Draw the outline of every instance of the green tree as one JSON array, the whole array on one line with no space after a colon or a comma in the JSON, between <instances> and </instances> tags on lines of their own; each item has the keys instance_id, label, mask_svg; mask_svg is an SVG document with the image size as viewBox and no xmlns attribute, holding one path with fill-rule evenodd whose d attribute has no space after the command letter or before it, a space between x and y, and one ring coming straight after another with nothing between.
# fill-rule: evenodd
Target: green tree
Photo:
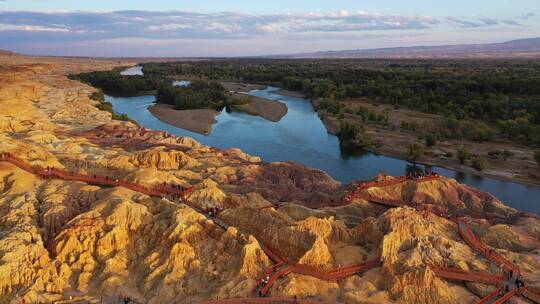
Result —
<instances>
[{"instance_id":1,"label":"green tree","mask_svg":"<svg viewBox=\"0 0 540 304\"><path fill-rule=\"evenodd\" d=\"M459 126L459 122L456 117L452 114L446 118L446 127L451 130L455 131Z\"/></svg>"},{"instance_id":2,"label":"green tree","mask_svg":"<svg viewBox=\"0 0 540 304\"><path fill-rule=\"evenodd\" d=\"M505 161L512 156L514 156L514 153L510 151L505 149L505 150L502 151L502 156L504 161Z\"/></svg>"},{"instance_id":3,"label":"green tree","mask_svg":"<svg viewBox=\"0 0 540 304\"><path fill-rule=\"evenodd\" d=\"M164 84L160 86L159 86L157 90L156 97L156 102L161 103L170 104L174 104L175 102L175 92L174 88L172 84Z\"/></svg>"},{"instance_id":4,"label":"green tree","mask_svg":"<svg viewBox=\"0 0 540 304\"><path fill-rule=\"evenodd\" d=\"M414 162L414 161L418 160L423 153L423 147L417 144L413 144L408 147L407 154L408 159Z\"/></svg>"},{"instance_id":5,"label":"green tree","mask_svg":"<svg viewBox=\"0 0 540 304\"><path fill-rule=\"evenodd\" d=\"M486 166L486 164L484 160L480 158L476 157L472 159L472 163L471 166L477 170L480 171L484 170Z\"/></svg>"},{"instance_id":6,"label":"green tree","mask_svg":"<svg viewBox=\"0 0 540 304\"><path fill-rule=\"evenodd\" d=\"M462 148L457 150L457 159L459 160L460 164L464 164L466 161L467 160L471 158L471 154L470 153L466 148Z\"/></svg>"},{"instance_id":7,"label":"green tree","mask_svg":"<svg viewBox=\"0 0 540 304\"><path fill-rule=\"evenodd\" d=\"M430 148L431 147L435 146L437 141L436 140L436 136L430 133L425 138L425 143L426 147Z\"/></svg>"},{"instance_id":8,"label":"green tree","mask_svg":"<svg viewBox=\"0 0 540 304\"><path fill-rule=\"evenodd\" d=\"M538 152L537 150L534 154L534 158L539 166L540 166L540 149Z\"/></svg>"},{"instance_id":9,"label":"green tree","mask_svg":"<svg viewBox=\"0 0 540 304\"><path fill-rule=\"evenodd\" d=\"M93 92L90 96L91 99L96 101L103 102L105 101L105 99L103 91L100 89L96 90L98 91Z\"/></svg>"},{"instance_id":10,"label":"green tree","mask_svg":"<svg viewBox=\"0 0 540 304\"><path fill-rule=\"evenodd\" d=\"M360 124L347 122L341 122L340 125L340 130L338 135L341 140L346 141L356 140L361 132L363 132L363 128Z\"/></svg>"}]
</instances>

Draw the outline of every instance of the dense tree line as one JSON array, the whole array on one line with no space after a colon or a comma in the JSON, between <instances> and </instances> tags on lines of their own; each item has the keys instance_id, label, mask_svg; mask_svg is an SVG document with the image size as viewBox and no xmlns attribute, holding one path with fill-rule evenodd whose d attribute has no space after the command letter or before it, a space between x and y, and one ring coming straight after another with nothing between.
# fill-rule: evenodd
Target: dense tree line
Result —
<instances>
[{"instance_id":1,"label":"dense tree line","mask_svg":"<svg viewBox=\"0 0 540 304\"><path fill-rule=\"evenodd\" d=\"M121 75L121 71L126 68L116 68L111 71L101 71L85 73L70 76L71 79L80 80L100 89L105 93L112 96L135 96L143 94L156 94L156 102L174 105L178 110L208 108L221 110L230 103L233 104L238 102L229 98L225 89L219 82L213 81L194 80L187 86L177 86L173 85L173 78L159 75ZM107 108L103 110L109 111L108 106L103 103L99 106Z\"/></svg>"},{"instance_id":2,"label":"dense tree line","mask_svg":"<svg viewBox=\"0 0 540 304\"><path fill-rule=\"evenodd\" d=\"M480 141L491 140L496 132L515 140L538 143L540 135L540 61L514 60L364 60L358 59L322 60L236 59L144 64L145 75L157 77L169 77L169 75L178 75L212 79L226 79L278 84L288 89L300 91L311 97L323 100L318 104L336 116L345 111L339 101L349 98L365 98L373 102L408 108L425 112L442 114L448 118L445 122L447 129L442 136L449 137L464 137ZM473 120L485 121L479 124Z\"/></svg>"},{"instance_id":3,"label":"dense tree line","mask_svg":"<svg viewBox=\"0 0 540 304\"><path fill-rule=\"evenodd\" d=\"M166 83L168 84L163 83L158 87L156 95L156 100L158 103L162 103L174 105L176 109L180 110L191 109L209 108L221 111L226 105L228 97L225 89L219 82L196 80L185 86L173 86L172 82Z\"/></svg>"},{"instance_id":4,"label":"dense tree line","mask_svg":"<svg viewBox=\"0 0 540 304\"><path fill-rule=\"evenodd\" d=\"M84 73L77 75L71 75L70 78L82 81L101 89L106 94L113 96L134 96L142 94L147 94L157 89L157 88L163 81L161 77L153 77L137 75L121 75L120 72L126 68L116 68L111 71L100 71Z\"/></svg>"}]
</instances>

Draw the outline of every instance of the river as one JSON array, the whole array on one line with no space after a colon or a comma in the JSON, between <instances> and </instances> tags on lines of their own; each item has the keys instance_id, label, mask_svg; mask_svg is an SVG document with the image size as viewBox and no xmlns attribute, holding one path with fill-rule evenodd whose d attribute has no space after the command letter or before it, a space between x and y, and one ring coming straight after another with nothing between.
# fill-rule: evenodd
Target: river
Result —
<instances>
[{"instance_id":1,"label":"river","mask_svg":"<svg viewBox=\"0 0 540 304\"><path fill-rule=\"evenodd\" d=\"M136 75L140 76L144 75L142 66L136 66L129 68L121 72L120 74L124 76L131 76Z\"/></svg>"},{"instance_id":2,"label":"river","mask_svg":"<svg viewBox=\"0 0 540 304\"><path fill-rule=\"evenodd\" d=\"M222 148L237 147L254 156L259 156L265 161L293 161L325 171L337 180L346 183L356 180L364 180L371 179L383 170L392 175L403 175L413 166L406 161L373 153L345 154L341 151L338 138L328 133L308 99L276 95L278 88L269 87L263 90L251 91L250 95L281 101L287 105L288 113L277 123L268 121L260 117L239 113L228 113L224 110L218 115L211 134L206 136L169 125L155 118L147 109L155 100L154 96L124 97L114 97L106 96L106 100L113 104L114 111L120 114L126 113L144 127L156 130L163 130L179 136L189 136L206 145ZM540 187L489 178L473 174L460 172L438 167L429 167L434 171L494 195L506 204L519 210L540 214Z\"/></svg>"}]
</instances>

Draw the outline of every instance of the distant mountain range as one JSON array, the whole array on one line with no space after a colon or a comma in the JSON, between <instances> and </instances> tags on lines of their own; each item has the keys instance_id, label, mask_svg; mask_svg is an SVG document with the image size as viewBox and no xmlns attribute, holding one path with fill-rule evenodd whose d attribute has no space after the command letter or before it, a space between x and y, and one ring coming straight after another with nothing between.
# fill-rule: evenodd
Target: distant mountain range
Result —
<instances>
[{"instance_id":1,"label":"distant mountain range","mask_svg":"<svg viewBox=\"0 0 540 304\"><path fill-rule=\"evenodd\" d=\"M401 47L329 51L322 51L307 53L261 56L249 56L252 58L280 58L284 59L301 58L389 58L393 59L402 58L434 59L455 58L540 58L540 37L532 38L514 40L500 43L478 44L442 45L436 46L423 46ZM182 59L186 59L186 57L170 57L166 58L156 57L130 57L134 60L137 59L142 62L151 61L174 61ZM16 53L9 51L0 49L0 56L16 55ZM195 57L189 57L192 59L198 59Z\"/></svg>"},{"instance_id":2,"label":"distant mountain range","mask_svg":"<svg viewBox=\"0 0 540 304\"><path fill-rule=\"evenodd\" d=\"M501 43L479 44L446 45L438 46L422 46L404 47L350 50L332 51L321 51L319 52L272 56L274 58L372 58L540 58L540 37L538 38L533 38L514 40Z\"/></svg>"}]
</instances>

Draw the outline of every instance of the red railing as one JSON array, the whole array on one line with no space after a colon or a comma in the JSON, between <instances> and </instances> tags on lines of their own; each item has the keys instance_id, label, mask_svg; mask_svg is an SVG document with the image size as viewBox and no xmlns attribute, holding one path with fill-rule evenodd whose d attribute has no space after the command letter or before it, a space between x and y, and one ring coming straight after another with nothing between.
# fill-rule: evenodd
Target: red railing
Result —
<instances>
[{"instance_id":1,"label":"red railing","mask_svg":"<svg viewBox=\"0 0 540 304\"><path fill-rule=\"evenodd\" d=\"M475 250L502 268L502 270L508 273L520 273L519 268L505 258L494 250L490 248L486 245L477 239L477 238L470 228L462 221L458 219L458 224L459 232L462 238Z\"/></svg>"},{"instance_id":2,"label":"red railing","mask_svg":"<svg viewBox=\"0 0 540 304\"><path fill-rule=\"evenodd\" d=\"M198 304L273 304L271 303L278 304L285 304L289 303L294 304L333 304L333 302L328 302L313 300L307 300L290 298L276 297L268 297L264 298L240 298L234 299L212 300L198 302Z\"/></svg>"},{"instance_id":3,"label":"red railing","mask_svg":"<svg viewBox=\"0 0 540 304\"><path fill-rule=\"evenodd\" d=\"M357 195L354 197L362 199L379 204L380 204L392 207L402 207L412 205L401 200L387 198L377 197L371 195L366 193L361 193Z\"/></svg>"},{"instance_id":4,"label":"red railing","mask_svg":"<svg viewBox=\"0 0 540 304\"><path fill-rule=\"evenodd\" d=\"M73 181L78 181L103 186L110 186L114 187L118 186L130 189L134 191L153 196L163 197L170 196L181 198L189 195L192 191L192 187L178 189L169 184L161 185L157 185L151 188L134 183L119 179L96 175L84 175L52 167L50 168L35 167L16 157L9 153L0 153L0 160L7 161L20 168L30 173L35 174L45 179L56 178Z\"/></svg>"},{"instance_id":5,"label":"red railing","mask_svg":"<svg viewBox=\"0 0 540 304\"><path fill-rule=\"evenodd\" d=\"M200 212L205 211L184 197L192 193L192 188L178 188L167 184L159 185L150 188L123 180L110 178L105 176L79 174L55 168L41 168L32 166L9 153L0 153L0 160L9 162L26 171L44 178L60 178L66 180L80 181L92 184L110 186L121 186L147 195L164 197L169 196L182 198L184 203ZM378 267L382 264L380 260L374 260L359 264L326 271L306 265L300 265L292 263L276 272L276 269L291 261L283 258L268 246L261 243L262 250L277 264L265 273L264 278L273 272L272 276L267 284L260 290L265 295L277 279L291 272L309 275L325 280L339 280L359 272ZM519 269L501 255L494 251L478 240L470 228L463 221L457 220L460 234L465 241L474 249L502 267L504 271L519 273ZM411 205L400 200L382 198L360 193L357 190L375 186L380 187L399 183L412 178L406 177L398 177L391 180L372 182L359 184L357 188L348 194L349 198L356 196L377 203L397 207ZM475 281L492 284L501 281L501 276L471 272L466 272L454 269L435 267L434 271L436 275L453 279ZM540 294L531 288L525 287L521 291L524 296L539 303ZM495 303L504 303L518 292L516 288L496 301ZM440 178L436 175L417 178L411 179L418 182L433 180ZM478 303L488 303L483 301L490 301L498 295L499 289L495 295L491 294ZM258 285L263 281L259 280Z\"/></svg>"},{"instance_id":6,"label":"red railing","mask_svg":"<svg viewBox=\"0 0 540 304\"><path fill-rule=\"evenodd\" d=\"M523 296L531 301L535 302L540 304L540 290L537 290L527 286L526 286L522 288L521 288L520 292L522 296Z\"/></svg>"},{"instance_id":7,"label":"red railing","mask_svg":"<svg viewBox=\"0 0 540 304\"><path fill-rule=\"evenodd\" d=\"M516 287L509 292L505 294L500 298L493 302L493 304L501 304L505 303L511 298L517 294L519 290Z\"/></svg>"},{"instance_id":8,"label":"red railing","mask_svg":"<svg viewBox=\"0 0 540 304\"><path fill-rule=\"evenodd\" d=\"M276 272L271 276L269 281L261 290L261 294L266 295L274 283L280 278L286 275L292 271L289 267L285 267Z\"/></svg>"},{"instance_id":9,"label":"red railing","mask_svg":"<svg viewBox=\"0 0 540 304\"><path fill-rule=\"evenodd\" d=\"M271 276L275 271L285 264L282 262L281 262L274 265L265 271L262 276L259 280L257 280L256 286L252 292L252 293L256 293L255 292L260 285L266 278L267 277Z\"/></svg>"},{"instance_id":10,"label":"red railing","mask_svg":"<svg viewBox=\"0 0 540 304\"><path fill-rule=\"evenodd\" d=\"M491 284L496 285L504 281L505 278L501 275L490 274L478 272L466 271L460 270L460 269L431 266L431 270L433 271L436 276L443 278L459 280L465 281L478 282L486 284Z\"/></svg>"},{"instance_id":11,"label":"red railing","mask_svg":"<svg viewBox=\"0 0 540 304\"><path fill-rule=\"evenodd\" d=\"M498 297L502 290L502 288L498 288L498 289L491 293L486 296L478 301L476 304L486 304L490 303L495 299Z\"/></svg>"}]
</instances>

